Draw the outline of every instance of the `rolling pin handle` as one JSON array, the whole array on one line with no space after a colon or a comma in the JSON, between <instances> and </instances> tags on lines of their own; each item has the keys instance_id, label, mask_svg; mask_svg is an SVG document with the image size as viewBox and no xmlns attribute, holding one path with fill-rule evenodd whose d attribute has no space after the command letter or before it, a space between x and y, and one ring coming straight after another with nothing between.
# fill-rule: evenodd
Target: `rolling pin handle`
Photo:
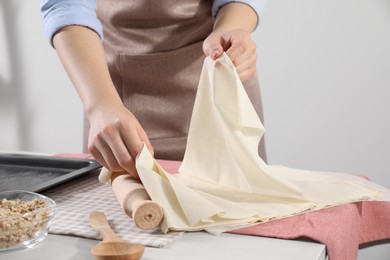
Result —
<instances>
[{"instance_id":1,"label":"rolling pin handle","mask_svg":"<svg viewBox=\"0 0 390 260\"><path fill-rule=\"evenodd\" d=\"M131 175L125 172L116 172L111 174L111 184L114 192L123 210L127 215L133 219L135 223L140 229L147 230L153 229L160 226L164 216L162 208L155 202L152 201L143 185L138 181L134 179Z\"/></svg>"}]
</instances>

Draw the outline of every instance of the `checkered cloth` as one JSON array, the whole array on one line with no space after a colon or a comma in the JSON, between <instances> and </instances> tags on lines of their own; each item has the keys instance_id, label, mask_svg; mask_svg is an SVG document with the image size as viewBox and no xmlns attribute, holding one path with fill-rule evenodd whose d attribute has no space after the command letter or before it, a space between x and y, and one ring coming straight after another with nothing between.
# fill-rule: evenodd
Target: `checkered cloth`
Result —
<instances>
[{"instance_id":1,"label":"checkered cloth","mask_svg":"<svg viewBox=\"0 0 390 260\"><path fill-rule=\"evenodd\" d=\"M100 211L104 212L110 225L120 238L127 241L153 247L163 247L178 238L183 233L179 232L173 232L166 234L162 233L159 228L149 231L142 230L137 227L131 218L126 215L122 210L110 185L108 184L102 184L98 182L98 172L95 171L58 186L52 188L42 193L55 201L57 205L57 210L50 229L51 234L71 235L101 240L102 238L99 233L92 228L89 223L89 213L92 211Z\"/></svg>"}]
</instances>

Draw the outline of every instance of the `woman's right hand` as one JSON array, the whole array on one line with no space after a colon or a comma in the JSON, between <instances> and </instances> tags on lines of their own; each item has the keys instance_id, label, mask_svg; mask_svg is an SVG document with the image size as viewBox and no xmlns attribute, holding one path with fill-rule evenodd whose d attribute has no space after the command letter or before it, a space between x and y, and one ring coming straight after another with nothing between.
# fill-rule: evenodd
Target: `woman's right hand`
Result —
<instances>
[{"instance_id":1,"label":"woman's right hand","mask_svg":"<svg viewBox=\"0 0 390 260\"><path fill-rule=\"evenodd\" d=\"M59 56L83 103L84 109L88 118L90 125L88 145L90 152L98 162L108 169L115 171L124 170L128 172L136 178L139 178L135 167L135 158L145 143L153 155L153 149L145 132L135 117L123 104L112 82L106 62L103 47L97 34L92 30L83 26L71 25L60 29L55 35L53 39L53 43Z\"/></svg>"},{"instance_id":2,"label":"woman's right hand","mask_svg":"<svg viewBox=\"0 0 390 260\"><path fill-rule=\"evenodd\" d=\"M93 112L88 115L90 126L88 146L90 152L98 162L108 169L114 171L124 170L130 173L134 178L139 179L137 171L135 167L135 161L137 154L141 151L144 142L153 156L153 148L145 132L139 122L129 110L121 104L113 105L95 108Z\"/></svg>"}]
</instances>

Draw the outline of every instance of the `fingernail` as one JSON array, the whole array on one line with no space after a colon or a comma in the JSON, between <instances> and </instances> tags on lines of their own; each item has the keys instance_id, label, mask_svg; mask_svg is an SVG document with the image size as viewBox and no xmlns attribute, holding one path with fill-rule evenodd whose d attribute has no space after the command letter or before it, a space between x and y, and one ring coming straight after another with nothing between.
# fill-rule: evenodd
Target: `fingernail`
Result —
<instances>
[{"instance_id":1,"label":"fingernail","mask_svg":"<svg viewBox=\"0 0 390 260\"><path fill-rule=\"evenodd\" d=\"M214 60L219 54L219 51L216 49L211 52L211 56Z\"/></svg>"}]
</instances>

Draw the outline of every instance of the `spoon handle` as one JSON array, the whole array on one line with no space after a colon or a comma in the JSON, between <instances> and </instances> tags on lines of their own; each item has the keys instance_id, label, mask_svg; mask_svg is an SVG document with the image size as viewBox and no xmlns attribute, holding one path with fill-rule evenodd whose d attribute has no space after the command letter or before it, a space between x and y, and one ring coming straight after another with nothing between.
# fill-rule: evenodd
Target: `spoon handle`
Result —
<instances>
[{"instance_id":1,"label":"spoon handle","mask_svg":"<svg viewBox=\"0 0 390 260\"><path fill-rule=\"evenodd\" d=\"M122 241L122 240L118 238L114 231L111 228L106 218L104 213L99 211L92 211L89 216L90 225L103 236L103 241Z\"/></svg>"}]
</instances>

